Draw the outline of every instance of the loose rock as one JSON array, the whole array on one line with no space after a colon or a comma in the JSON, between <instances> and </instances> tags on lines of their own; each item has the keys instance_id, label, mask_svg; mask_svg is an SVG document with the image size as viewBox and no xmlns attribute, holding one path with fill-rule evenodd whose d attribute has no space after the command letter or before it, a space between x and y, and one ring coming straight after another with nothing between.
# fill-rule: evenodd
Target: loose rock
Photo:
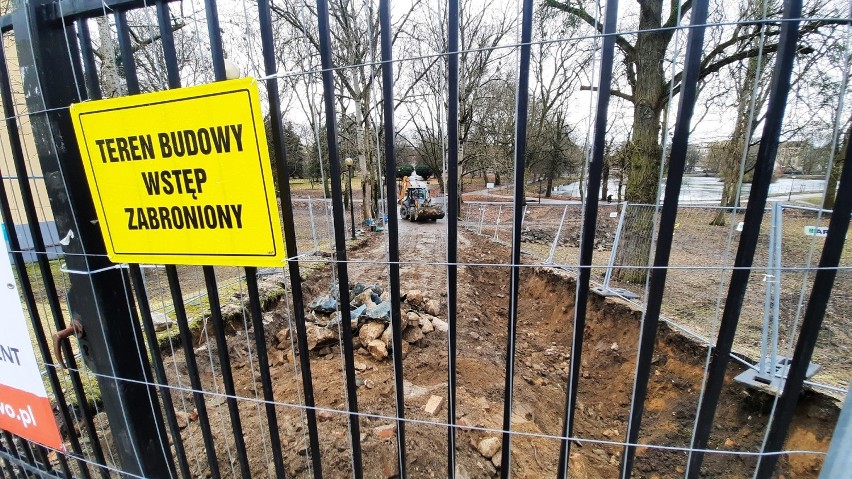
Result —
<instances>
[{"instance_id":1,"label":"loose rock","mask_svg":"<svg viewBox=\"0 0 852 479\"><path fill-rule=\"evenodd\" d=\"M289 340L290 336L290 332L289 328L285 328L276 333L277 346L276 344L276 349L288 349L290 345Z\"/></svg>"},{"instance_id":2,"label":"loose rock","mask_svg":"<svg viewBox=\"0 0 852 479\"><path fill-rule=\"evenodd\" d=\"M477 446L477 449L482 456L490 459L501 450L501 442L500 438L496 437L489 437L480 441Z\"/></svg>"},{"instance_id":3,"label":"loose rock","mask_svg":"<svg viewBox=\"0 0 852 479\"><path fill-rule=\"evenodd\" d=\"M372 290L366 289L354 297L350 303L351 306L356 307L363 305L365 305L369 308L370 306L374 306L374 303L371 299L372 294Z\"/></svg>"},{"instance_id":4,"label":"loose rock","mask_svg":"<svg viewBox=\"0 0 852 479\"><path fill-rule=\"evenodd\" d=\"M376 437L380 439L389 439L395 436L395 427L392 423L388 425L380 426L373 429L373 432Z\"/></svg>"},{"instance_id":5,"label":"loose rock","mask_svg":"<svg viewBox=\"0 0 852 479\"><path fill-rule=\"evenodd\" d=\"M158 312L152 312L151 315L154 326L155 331L159 332L167 329L174 321L170 320L166 314Z\"/></svg>"},{"instance_id":6,"label":"loose rock","mask_svg":"<svg viewBox=\"0 0 852 479\"><path fill-rule=\"evenodd\" d=\"M422 307L423 311L433 316L437 316L441 313L440 302L436 300L428 300Z\"/></svg>"},{"instance_id":7,"label":"loose rock","mask_svg":"<svg viewBox=\"0 0 852 479\"><path fill-rule=\"evenodd\" d=\"M403 340L409 343L414 343L420 340L424 337L423 333L419 327L420 326L409 326L403 330L402 337Z\"/></svg>"},{"instance_id":8,"label":"loose rock","mask_svg":"<svg viewBox=\"0 0 852 479\"><path fill-rule=\"evenodd\" d=\"M390 347L392 341L393 329L391 325L388 325L388 326L382 334L381 336L381 340L385 343L386 347Z\"/></svg>"},{"instance_id":9,"label":"loose rock","mask_svg":"<svg viewBox=\"0 0 852 479\"><path fill-rule=\"evenodd\" d=\"M448 323L437 317L432 317L430 320L435 330L444 333L448 332Z\"/></svg>"},{"instance_id":10,"label":"loose rock","mask_svg":"<svg viewBox=\"0 0 852 479\"><path fill-rule=\"evenodd\" d=\"M371 356L377 360L381 360L387 357L388 355L387 347L383 341L378 339L374 339L367 344L367 349Z\"/></svg>"},{"instance_id":11,"label":"loose rock","mask_svg":"<svg viewBox=\"0 0 852 479\"><path fill-rule=\"evenodd\" d=\"M183 429L187 427L189 422L189 416L186 412L182 411L176 410L175 415L177 423L179 429Z\"/></svg>"},{"instance_id":12,"label":"loose rock","mask_svg":"<svg viewBox=\"0 0 852 479\"><path fill-rule=\"evenodd\" d=\"M337 300L330 296L325 296L315 301L310 307L315 313L329 314L337 310L338 303Z\"/></svg>"},{"instance_id":13,"label":"loose rock","mask_svg":"<svg viewBox=\"0 0 852 479\"><path fill-rule=\"evenodd\" d=\"M376 305L372 307L367 307L365 314L368 318L380 320L389 321L390 317L390 312L391 306L389 302L383 302L383 303Z\"/></svg>"},{"instance_id":14,"label":"loose rock","mask_svg":"<svg viewBox=\"0 0 852 479\"><path fill-rule=\"evenodd\" d=\"M336 341L337 337L336 331L328 328L318 326L314 324L308 324L306 329L308 345L308 350L314 350L318 347Z\"/></svg>"},{"instance_id":15,"label":"loose rock","mask_svg":"<svg viewBox=\"0 0 852 479\"><path fill-rule=\"evenodd\" d=\"M419 290L410 290L406 295L406 300L410 305L419 306L423 303L423 293Z\"/></svg>"},{"instance_id":16,"label":"loose rock","mask_svg":"<svg viewBox=\"0 0 852 479\"><path fill-rule=\"evenodd\" d=\"M427 402L424 408L425 412L430 415L434 416L438 413L440 409L443 404L443 398L439 396L433 395Z\"/></svg>"},{"instance_id":17,"label":"loose rock","mask_svg":"<svg viewBox=\"0 0 852 479\"><path fill-rule=\"evenodd\" d=\"M376 322L371 321L371 322L366 323L360 328L358 336L362 344L367 344L371 341L376 339L380 337L386 328L386 326L384 323Z\"/></svg>"},{"instance_id":18,"label":"loose rock","mask_svg":"<svg viewBox=\"0 0 852 479\"><path fill-rule=\"evenodd\" d=\"M424 316L419 316L419 326L423 333L427 333L434 332L435 328L429 318Z\"/></svg>"},{"instance_id":19,"label":"loose rock","mask_svg":"<svg viewBox=\"0 0 852 479\"><path fill-rule=\"evenodd\" d=\"M412 326L416 326L420 325L420 315L413 311L409 311L408 313L407 311L406 317L407 325Z\"/></svg>"}]
</instances>

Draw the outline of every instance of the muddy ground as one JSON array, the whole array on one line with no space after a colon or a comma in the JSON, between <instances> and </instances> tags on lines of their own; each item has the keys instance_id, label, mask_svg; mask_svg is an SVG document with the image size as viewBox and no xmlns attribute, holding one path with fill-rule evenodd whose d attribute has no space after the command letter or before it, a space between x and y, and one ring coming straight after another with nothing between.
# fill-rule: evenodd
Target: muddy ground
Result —
<instances>
[{"instance_id":1,"label":"muddy ground","mask_svg":"<svg viewBox=\"0 0 852 479\"><path fill-rule=\"evenodd\" d=\"M457 477L496 477L500 454L490 459L478 451L481 440L500 435L476 428L501 429L504 394L509 268L493 265L509 261L509 249L464 230L459 241L460 262L475 264L459 267L458 340L458 390ZM532 435L517 435L512 442L512 476L520 478L554 477L557 466L561 430L568 374L574 295L572 277L550 269L524 267L521 276L512 430ZM623 442L632 389L640 315L638 309L617 299L592 298L585 334L575 436L589 441L571 447L571 478L616 478L622 448L596 441ZM419 421L405 427L409 477L446 477L447 457L446 401L447 393L447 335L435 330L409 346L402 369L406 383L405 417ZM659 335L641 435L641 443L681 447L689 445L706 358L707 350L663 325ZM290 305L287 296L267 319L266 332L278 421L284 446L282 453L289 477L311 477L307 455L307 433L302 409L300 373L284 329L289 327ZM396 473L396 439L387 418L395 416L392 360L377 360L361 347L355 353L358 387L361 438L365 478L390 478ZM323 472L329 478L352 477L340 343L309 352L318 413ZM238 395L244 435L254 478L272 474L272 453L268 445L266 412L254 398L262 396L256 358L252 357L253 332L235 323L228 334ZM759 451L773 397L734 384L731 377L741 371L733 364L719 407L710 448L731 451ZM444 320L446 276L445 257L445 223L401 224L402 290L418 289L440 302ZM839 410L832 398L809 392L802 400L786 448L798 450L826 451ZM350 255L349 276L352 283L388 285L386 235L371 233ZM210 394L206 399L223 476L240 477L225 399ZM635 470L636 478L682 477L686 461L685 452L639 448ZM176 396L193 475L204 476L209 472L190 394ZM706 458L702 477L735 478L751 476L756 461L749 455L710 454ZM779 464L779 477L818 477L821 455L784 456ZM333 268L318 268L304 283L308 302L325 295L335 280ZM196 349L207 390L215 390L213 379L221 383L211 341ZM186 383L185 363L179 350L166 358L173 381ZM433 416L424 409L432 395L444 400ZM405 302L403 312L419 309Z\"/></svg>"}]
</instances>

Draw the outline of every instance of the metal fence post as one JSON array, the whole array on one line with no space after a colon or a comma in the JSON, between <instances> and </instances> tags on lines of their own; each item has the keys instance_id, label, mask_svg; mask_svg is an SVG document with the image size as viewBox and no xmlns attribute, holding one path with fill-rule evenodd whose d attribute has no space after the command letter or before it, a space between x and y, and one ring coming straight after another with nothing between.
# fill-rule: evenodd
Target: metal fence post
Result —
<instances>
[{"instance_id":1,"label":"metal fence post","mask_svg":"<svg viewBox=\"0 0 852 479\"><path fill-rule=\"evenodd\" d=\"M480 205L480 219L478 233L480 236L482 233L482 229L484 220L485 206L486 205Z\"/></svg>"},{"instance_id":2,"label":"metal fence post","mask_svg":"<svg viewBox=\"0 0 852 479\"><path fill-rule=\"evenodd\" d=\"M774 358L770 363L768 350L770 341L769 337L771 308L774 297L774 284L778 279L775 275L775 243L778 232L777 226L778 216L778 207L779 203L775 202L771 209L770 223L771 223L769 238L768 251L767 270L764 276L764 281L765 285L763 319L761 337L761 349L758 367L758 370L761 375L774 375Z\"/></svg>"},{"instance_id":3,"label":"metal fence post","mask_svg":"<svg viewBox=\"0 0 852 479\"><path fill-rule=\"evenodd\" d=\"M498 234L500 223L500 219L502 212L502 206L501 204L498 208L498 212L495 225L495 230L493 239L496 241L499 241L499 234Z\"/></svg>"},{"instance_id":4,"label":"metal fence post","mask_svg":"<svg viewBox=\"0 0 852 479\"><path fill-rule=\"evenodd\" d=\"M167 436L161 417L157 391L150 383L150 370L138 322L134 321L124 274L108 261L96 216L73 129L68 107L71 102L80 101L74 80L76 74L69 53L64 22L50 19L55 3L51 0L34 0L21 5L13 14L15 38L25 92L36 92L26 98L34 133L34 139L58 230L71 241L63 246L64 260L70 273L69 306L71 314L82 322L86 338L80 340L83 361L98 375L98 383L122 469L129 474L146 477L175 477Z\"/></svg>"},{"instance_id":5,"label":"metal fence post","mask_svg":"<svg viewBox=\"0 0 852 479\"><path fill-rule=\"evenodd\" d=\"M308 207L310 220L312 237L314 250L317 251L319 250L317 239L315 222L312 204L312 200L309 196L308 201Z\"/></svg>"},{"instance_id":6,"label":"metal fence post","mask_svg":"<svg viewBox=\"0 0 852 479\"><path fill-rule=\"evenodd\" d=\"M617 253L618 246L626 214L628 203L624 202L620 211L612 248L610 257L603 284L604 291L609 291L609 287L612 273Z\"/></svg>"},{"instance_id":7,"label":"metal fence post","mask_svg":"<svg viewBox=\"0 0 852 479\"><path fill-rule=\"evenodd\" d=\"M552 264L555 253L556 248L557 248L566 215L567 215L568 206L566 204L564 207L563 214L560 221L553 243L550 250L549 255L545 262L547 264Z\"/></svg>"}]
</instances>

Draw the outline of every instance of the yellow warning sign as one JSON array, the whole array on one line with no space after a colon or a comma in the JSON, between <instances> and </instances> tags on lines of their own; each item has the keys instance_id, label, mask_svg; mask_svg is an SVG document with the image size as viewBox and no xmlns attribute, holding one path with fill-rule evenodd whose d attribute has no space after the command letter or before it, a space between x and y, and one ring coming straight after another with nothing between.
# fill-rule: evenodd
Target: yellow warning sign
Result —
<instances>
[{"instance_id":1,"label":"yellow warning sign","mask_svg":"<svg viewBox=\"0 0 852 479\"><path fill-rule=\"evenodd\" d=\"M81 154L109 256L113 262L213 265L280 266L284 258L283 241L256 81L249 78L153 93L74 104L71 113Z\"/></svg>"}]
</instances>

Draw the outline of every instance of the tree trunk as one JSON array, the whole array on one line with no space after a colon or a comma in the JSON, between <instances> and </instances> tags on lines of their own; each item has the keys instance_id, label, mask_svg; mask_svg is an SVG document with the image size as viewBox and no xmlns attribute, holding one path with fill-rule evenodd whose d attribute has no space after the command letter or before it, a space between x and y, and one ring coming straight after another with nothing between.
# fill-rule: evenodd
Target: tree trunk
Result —
<instances>
[{"instance_id":1,"label":"tree trunk","mask_svg":"<svg viewBox=\"0 0 852 479\"><path fill-rule=\"evenodd\" d=\"M633 91L634 116L629 161L629 173L626 189L626 200L632 203L654 205L657 197L661 150L659 139L661 114L666 101L665 81L663 65L667 45L671 37L669 32L657 30L661 27L662 0L644 0L640 2L640 15L639 30L643 32L638 35L633 58L628 59L635 65L636 79ZM618 253L617 264L628 266L644 266L648 265L653 224L652 217L644 214L624 225L622 248ZM640 268L625 268L614 271L617 278L623 281L641 283L645 281L647 271Z\"/></svg>"},{"instance_id":2,"label":"tree trunk","mask_svg":"<svg viewBox=\"0 0 852 479\"><path fill-rule=\"evenodd\" d=\"M372 169L369 165L368 157L372 158L368 151L369 145L366 122L363 113L363 107L357 99L354 103L355 107L358 140L359 146L358 163L358 167L361 179L361 189L362 197L361 213L362 224L373 217L372 210L373 186Z\"/></svg>"},{"instance_id":3,"label":"tree trunk","mask_svg":"<svg viewBox=\"0 0 852 479\"><path fill-rule=\"evenodd\" d=\"M833 210L835 204L837 184L839 180L841 171L844 163L852 134L852 124L851 122L846 134L845 140L843 140L844 146L837 148L830 177L826 189L825 198L822 208L829 210Z\"/></svg>"},{"instance_id":4,"label":"tree trunk","mask_svg":"<svg viewBox=\"0 0 852 479\"><path fill-rule=\"evenodd\" d=\"M720 205L725 208L719 210L710 224L718 226L725 226L726 208L738 206L737 187L740 174L740 168L742 157L751 139L753 129L755 125L749 125L751 102L753 95L757 98L754 105L755 110L761 110L763 95L757 94L760 86L755 84L756 79L762 68L762 61L755 57L749 60L742 81L737 90L737 97L738 103L736 124L730 140L725 148L723 160L720 166L720 173L723 184Z\"/></svg>"},{"instance_id":5,"label":"tree trunk","mask_svg":"<svg viewBox=\"0 0 852 479\"><path fill-rule=\"evenodd\" d=\"M115 53L115 43L112 38L108 19L102 16L97 19L99 37L101 42L102 70L101 74L102 80L102 96L105 98L119 97L125 95L124 87L125 81L121 78Z\"/></svg>"},{"instance_id":6,"label":"tree trunk","mask_svg":"<svg viewBox=\"0 0 852 479\"><path fill-rule=\"evenodd\" d=\"M606 200L608 196L608 187L610 168L610 163L609 158L605 156L603 162L602 166L601 185L600 192L601 190L601 199Z\"/></svg>"},{"instance_id":7,"label":"tree trunk","mask_svg":"<svg viewBox=\"0 0 852 479\"><path fill-rule=\"evenodd\" d=\"M439 188L439 190L441 194L445 194L446 193L445 188L444 176L442 175L437 175L435 176L438 182Z\"/></svg>"}]
</instances>

